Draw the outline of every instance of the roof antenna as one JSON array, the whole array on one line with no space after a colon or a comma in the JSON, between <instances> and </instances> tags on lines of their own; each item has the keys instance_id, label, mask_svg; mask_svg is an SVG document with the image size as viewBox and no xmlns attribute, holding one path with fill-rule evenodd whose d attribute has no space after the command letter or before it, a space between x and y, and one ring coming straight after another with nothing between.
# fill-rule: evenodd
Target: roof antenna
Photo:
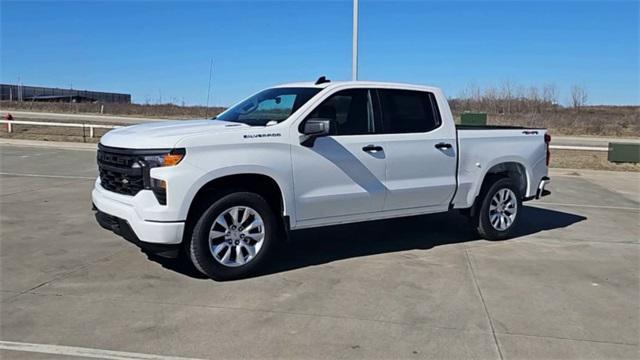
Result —
<instances>
[{"instance_id":1,"label":"roof antenna","mask_svg":"<svg viewBox=\"0 0 640 360\"><path fill-rule=\"evenodd\" d=\"M324 76L320 76L315 83L315 85L317 85L325 83L329 83L331 81Z\"/></svg>"}]
</instances>

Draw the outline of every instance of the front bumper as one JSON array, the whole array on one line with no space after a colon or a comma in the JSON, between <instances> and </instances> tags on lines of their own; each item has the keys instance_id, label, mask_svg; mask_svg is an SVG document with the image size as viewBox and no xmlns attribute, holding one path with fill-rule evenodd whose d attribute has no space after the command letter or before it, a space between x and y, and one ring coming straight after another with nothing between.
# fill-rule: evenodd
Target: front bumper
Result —
<instances>
[{"instance_id":1,"label":"front bumper","mask_svg":"<svg viewBox=\"0 0 640 360\"><path fill-rule=\"evenodd\" d=\"M97 209L94 204L93 208L97 222L104 228L120 236L139 247L145 252L168 258L176 258L179 256L180 248L180 244L155 244L141 241L137 236L126 220L107 214Z\"/></svg>"},{"instance_id":2,"label":"front bumper","mask_svg":"<svg viewBox=\"0 0 640 360\"><path fill-rule=\"evenodd\" d=\"M158 206L157 201L151 191L143 190L134 197L126 196L110 192L101 187L98 180L92 192L92 198L93 204L98 212L112 217L118 219L118 224L126 224L138 240L143 243L162 245L174 245L181 244L185 225L184 221L157 221L147 220L140 216L137 210L138 207L145 208L151 208ZM108 229L115 232L113 227L105 227Z\"/></svg>"}]
</instances>

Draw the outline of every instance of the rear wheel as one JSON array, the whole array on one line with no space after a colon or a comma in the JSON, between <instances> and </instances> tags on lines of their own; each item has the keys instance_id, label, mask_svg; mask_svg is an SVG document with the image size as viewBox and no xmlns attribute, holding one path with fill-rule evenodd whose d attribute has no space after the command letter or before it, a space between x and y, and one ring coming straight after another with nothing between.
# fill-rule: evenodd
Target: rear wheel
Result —
<instances>
[{"instance_id":1,"label":"rear wheel","mask_svg":"<svg viewBox=\"0 0 640 360\"><path fill-rule=\"evenodd\" d=\"M521 195L519 189L510 178L500 178L493 183L482 195L480 199L479 207L475 212L475 222L477 226L477 230L481 237L491 240L497 240L509 238L513 235L519 221L522 205Z\"/></svg>"},{"instance_id":2,"label":"rear wheel","mask_svg":"<svg viewBox=\"0 0 640 360\"><path fill-rule=\"evenodd\" d=\"M218 199L203 213L194 228L189 250L191 260L196 268L209 277L216 280L226 280L245 277L254 273L265 263L273 244L277 226L275 215L264 198L257 194L248 192L234 192Z\"/></svg>"}]
</instances>

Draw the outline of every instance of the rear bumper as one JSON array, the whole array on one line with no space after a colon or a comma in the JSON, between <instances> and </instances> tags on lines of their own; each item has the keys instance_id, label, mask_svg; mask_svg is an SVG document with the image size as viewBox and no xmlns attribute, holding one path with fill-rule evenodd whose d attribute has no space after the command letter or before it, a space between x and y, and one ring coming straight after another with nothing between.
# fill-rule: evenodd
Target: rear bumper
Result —
<instances>
[{"instance_id":1,"label":"rear bumper","mask_svg":"<svg viewBox=\"0 0 640 360\"><path fill-rule=\"evenodd\" d=\"M536 191L536 195L525 198L524 197L524 201L539 199L543 197L551 194L551 192L550 191L546 189L546 187L551 181L549 177L545 176L540 180L540 181Z\"/></svg>"},{"instance_id":2,"label":"rear bumper","mask_svg":"<svg viewBox=\"0 0 640 360\"><path fill-rule=\"evenodd\" d=\"M535 198L540 199L541 197L549 195L551 193L550 191L545 189L545 188L550 182L551 181L549 177L545 176L541 180L538 187Z\"/></svg>"}]
</instances>

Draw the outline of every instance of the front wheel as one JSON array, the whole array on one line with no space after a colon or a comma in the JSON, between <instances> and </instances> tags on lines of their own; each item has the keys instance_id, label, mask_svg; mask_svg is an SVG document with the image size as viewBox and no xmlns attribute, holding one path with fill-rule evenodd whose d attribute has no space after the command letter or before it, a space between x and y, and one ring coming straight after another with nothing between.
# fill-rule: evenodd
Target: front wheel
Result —
<instances>
[{"instance_id":1,"label":"front wheel","mask_svg":"<svg viewBox=\"0 0 640 360\"><path fill-rule=\"evenodd\" d=\"M512 180L508 178L501 178L496 181L487 189L479 200L481 201L479 209L475 213L478 234L485 239L494 240L499 240L508 238L512 236L519 221L519 217L522 209L522 202L520 192L518 188Z\"/></svg>"},{"instance_id":2,"label":"front wheel","mask_svg":"<svg viewBox=\"0 0 640 360\"><path fill-rule=\"evenodd\" d=\"M252 274L265 263L273 243L276 232L276 218L269 205L263 197L257 194L248 192L234 192L218 199L203 213L194 228L189 249L190 258L196 268L206 275L215 280L227 280L245 277Z\"/></svg>"}]
</instances>

